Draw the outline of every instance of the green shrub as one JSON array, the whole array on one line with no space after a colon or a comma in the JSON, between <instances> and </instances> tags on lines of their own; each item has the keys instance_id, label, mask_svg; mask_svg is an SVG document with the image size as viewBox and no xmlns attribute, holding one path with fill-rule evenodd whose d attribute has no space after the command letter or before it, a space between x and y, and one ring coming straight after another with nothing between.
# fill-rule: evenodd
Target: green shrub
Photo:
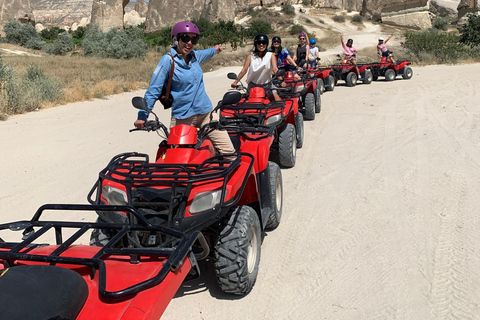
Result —
<instances>
[{"instance_id":1,"label":"green shrub","mask_svg":"<svg viewBox=\"0 0 480 320\"><path fill-rule=\"evenodd\" d=\"M375 13L373 14L371 19L374 24L377 24L382 23L381 14L377 13Z\"/></svg>"},{"instance_id":2,"label":"green shrub","mask_svg":"<svg viewBox=\"0 0 480 320\"><path fill-rule=\"evenodd\" d=\"M74 46L81 46L86 33L87 27L79 26L76 30L71 32L72 40Z\"/></svg>"},{"instance_id":3,"label":"green shrub","mask_svg":"<svg viewBox=\"0 0 480 320\"><path fill-rule=\"evenodd\" d=\"M60 33L62 34L58 35L57 39L50 43L45 44L44 49L45 52L49 54L56 55L64 55L69 52L73 50L73 45L72 38L66 33Z\"/></svg>"},{"instance_id":4,"label":"green shrub","mask_svg":"<svg viewBox=\"0 0 480 320\"><path fill-rule=\"evenodd\" d=\"M467 22L460 28L460 42L469 46L473 48L480 45L480 15L469 14Z\"/></svg>"},{"instance_id":5,"label":"green shrub","mask_svg":"<svg viewBox=\"0 0 480 320\"><path fill-rule=\"evenodd\" d=\"M432 22L432 26L434 29L446 31L448 30L448 18L438 16L434 18Z\"/></svg>"},{"instance_id":6,"label":"green shrub","mask_svg":"<svg viewBox=\"0 0 480 320\"><path fill-rule=\"evenodd\" d=\"M302 4L306 6L314 4L312 2L314 1L311 0L303 0L302 3Z\"/></svg>"},{"instance_id":7,"label":"green shrub","mask_svg":"<svg viewBox=\"0 0 480 320\"><path fill-rule=\"evenodd\" d=\"M362 23L363 19L363 17L361 15L357 14L355 15L351 18L352 23L353 22L358 23Z\"/></svg>"},{"instance_id":8,"label":"green shrub","mask_svg":"<svg viewBox=\"0 0 480 320\"><path fill-rule=\"evenodd\" d=\"M28 67L22 83L22 95L21 99L24 111L31 111L41 107L43 102L47 101L52 102L58 101L63 96L63 86L58 82L48 77L41 68L36 65L30 65Z\"/></svg>"},{"instance_id":9,"label":"green shrub","mask_svg":"<svg viewBox=\"0 0 480 320\"><path fill-rule=\"evenodd\" d=\"M249 29L246 29L246 35L251 38L252 38L256 35L261 33L266 34L273 32L273 28L272 28L271 24L265 21L257 20L255 20L251 22L250 27Z\"/></svg>"},{"instance_id":10,"label":"green shrub","mask_svg":"<svg viewBox=\"0 0 480 320\"><path fill-rule=\"evenodd\" d=\"M62 33L65 33L65 30L55 26L53 27L44 29L39 33L42 39L46 42L52 42L57 39L58 35Z\"/></svg>"},{"instance_id":11,"label":"green shrub","mask_svg":"<svg viewBox=\"0 0 480 320\"><path fill-rule=\"evenodd\" d=\"M406 31L404 35L405 39L402 45L421 60L426 62L425 57L433 57L427 62L448 63L454 63L463 58L467 58L467 52L465 47L459 43L459 36L453 33L441 32L435 29L431 29L424 31Z\"/></svg>"},{"instance_id":12,"label":"green shrub","mask_svg":"<svg viewBox=\"0 0 480 320\"><path fill-rule=\"evenodd\" d=\"M172 27L164 27L157 32L153 34L146 34L142 36L143 41L150 47L162 46L163 47L170 46L172 42L171 37L171 35Z\"/></svg>"},{"instance_id":13,"label":"green shrub","mask_svg":"<svg viewBox=\"0 0 480 320\"><path fill-rule=\"evenodd\" d=\"M101 32L97 27L91 26L87 29L82 45L85 55L92 55L106 58L123 59L127 59L137 57L144 57L147 51L147 45L142 40L142 30L134 27L128 28L124 31L113 29L105 33Z\"/></svg>"},{"instance_id":14,"label":"green shrub","mask_svg":"<svg viewBox=\"0 0 480 320\"><path fill-rule=\"evenodd\" d=\"M345 17L342 15L335 15L333 18L334 21L340 23L346 22L345 21Z\"/></svg>"},{"instance_id":15,"label":"green shrub","mask_svg":"<svg viewBox=\"0 0 480 320\"><path fill-rule=\"evenodd\" d=\"M39 35L31 24L21 24L14 20L9 20L4 27L4 31L6 35L6 41L9 43L16 44L27 48L39 50L43 47L44 43Z\"/></svg>"},{"instance_id":16,"label":"green shrub","mask_svg":"<svg viewBox=\"0 0 480 320\"><path fill-rule=\"evenodd\" d=\"M281 7L281 11L287 15L294 16L295 14L295 7L294 7L291 5L282 5Z\"/></svg>"},{"instance_id":17,"label":"green shrub","mask_svg":"<svg viewBox=\"0 0 480 320\"><path fill-rule=\"evenodd\" d=\"M303 32L305 32L305 28L301 25L295 24L290 27L289 32L292 35L297 35Z\"/></svg>"}]
</instances>

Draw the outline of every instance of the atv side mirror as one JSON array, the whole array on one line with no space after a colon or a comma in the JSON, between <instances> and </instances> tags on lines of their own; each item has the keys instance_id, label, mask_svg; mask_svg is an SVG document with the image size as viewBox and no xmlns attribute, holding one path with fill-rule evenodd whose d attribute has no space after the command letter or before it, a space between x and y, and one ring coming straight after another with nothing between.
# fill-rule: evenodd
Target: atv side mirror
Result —
<instances>
[{"instance_id":1,"label":"atv side mirror","mask_svg":"<svg viewBox=\"0 0 480 320\"><path fill-rule=\"evenodd\" d=\"M151 112L150 111L148 108L147 103L143 97L136 96L138 97L132 97L132 104L135 108L147 111L147 112Z\"/></svg>"},{"instance_id":2,"label":"atv side mirror","mask_svg":"<svg viewBox=\"0 0 480 320\"><path fill-rule=\"evenodd\" d=\"M234 80L235 80L239 79L237 78L237 74L235 73L228 73L227 76L227 78Z\"/></svg>"},{"instance_id":3,"label":"atv side mirror","mask_svg":"<svg viewBox=\"0 0 480 320\"><path fill-rule=\"evenodd\" d=\"M226 93L225 93L222 99L221 105L229 105L238 103L241 100L242 96L240 92L236 91L230 91Z\"/></svg>"}]
</instances>

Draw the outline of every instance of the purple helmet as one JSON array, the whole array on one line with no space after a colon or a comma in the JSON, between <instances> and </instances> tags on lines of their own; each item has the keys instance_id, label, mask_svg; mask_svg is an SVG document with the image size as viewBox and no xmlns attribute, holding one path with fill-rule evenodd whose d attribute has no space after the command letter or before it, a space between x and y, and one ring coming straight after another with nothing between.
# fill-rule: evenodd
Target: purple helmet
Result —
<instances>
[{"instance_id":1,"label":"purple helmet","mask_svg":"<svg viewBox=\"0 0 480 320\"><path fill-rule=\"evenodd\" d=\"M197 26L191 22L187 21L182 21L177 23L173 26L171 34L172 38L173 40L173 38L178 36L178 34L187 33L193 33L199 35L199 30Z\"/></svg>"}]
</instances>

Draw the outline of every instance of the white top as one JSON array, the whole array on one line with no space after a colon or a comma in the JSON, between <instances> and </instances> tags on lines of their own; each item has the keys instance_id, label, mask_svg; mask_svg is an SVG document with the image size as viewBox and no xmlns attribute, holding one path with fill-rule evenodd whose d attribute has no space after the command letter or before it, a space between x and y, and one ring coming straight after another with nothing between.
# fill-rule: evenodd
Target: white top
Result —
<instances>
[{"instance_id":1,"label":"white top","mask_svg":"<svg viewBox=\"0 0 480 320\"><path fill-rule=\"evenodd\" d=\"M247 76L247 83L253 82L253 83L261 85L269 83L272 79L271 58L272 52L267 52L263 58L260 57L253 53L251 55L251 60Z\"/></svg>"},{"instance_id":2,"label":"white top","mask_svg":"<svg viewBox=\"0 0 480 320\"><path fill-rule=\"evenodd\" d=\"M310 55L309 56L309 60L312 60L310 57L311 56L313 56L313 60L314 60L315 60L317 56L316 57L316 52L318 52L318 47L312 47L314 48L310 48L309 53Z\"/></svg>"}]
</instances>

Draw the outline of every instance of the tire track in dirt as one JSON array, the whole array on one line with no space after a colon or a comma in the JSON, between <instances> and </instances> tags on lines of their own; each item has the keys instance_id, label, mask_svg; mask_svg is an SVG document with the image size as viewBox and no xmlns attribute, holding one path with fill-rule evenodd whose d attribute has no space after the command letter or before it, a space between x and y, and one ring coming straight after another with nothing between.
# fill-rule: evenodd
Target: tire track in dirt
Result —
<instances>
[{"instance_id":1,"label":"tire track in dirt","mask_svg":"<svg viewBox=\"0 0 480 320\"><path fill-rule=\"evenodd\" d=\"M449 161L439 169L443 170L443 177L436 180L439 188L450 188L450 192L447 197L439 200L435 207L440 224L435 246L433 259L434 269L432 273L432 287L429 297L432 316L436 319L474 319L477 311L471 304L477 297L472 297L471 279L478 279L478 271L473 274L469 267L469 262L473 257L475 250L471 246L479 241L478 232L465 233L466 222L478 219L469 217L472 212L465 207L471 200L468 195L471 191L466 174L460 170L466 161L473 161L477 168L479 163L478 153L467 139L456 131L454 123L455 119L449 111L450 121L446 120L441 112L442 108L451 106L453 101L447 99L441 104L435 105L427 87L423 85L418 88L419 93L424 96L424 108L429 120L435 124L435 131L438 141L442 142L437 144L438 151ZM463 116L463 112L459 114Z\"/></svg>"}]
</instances>

